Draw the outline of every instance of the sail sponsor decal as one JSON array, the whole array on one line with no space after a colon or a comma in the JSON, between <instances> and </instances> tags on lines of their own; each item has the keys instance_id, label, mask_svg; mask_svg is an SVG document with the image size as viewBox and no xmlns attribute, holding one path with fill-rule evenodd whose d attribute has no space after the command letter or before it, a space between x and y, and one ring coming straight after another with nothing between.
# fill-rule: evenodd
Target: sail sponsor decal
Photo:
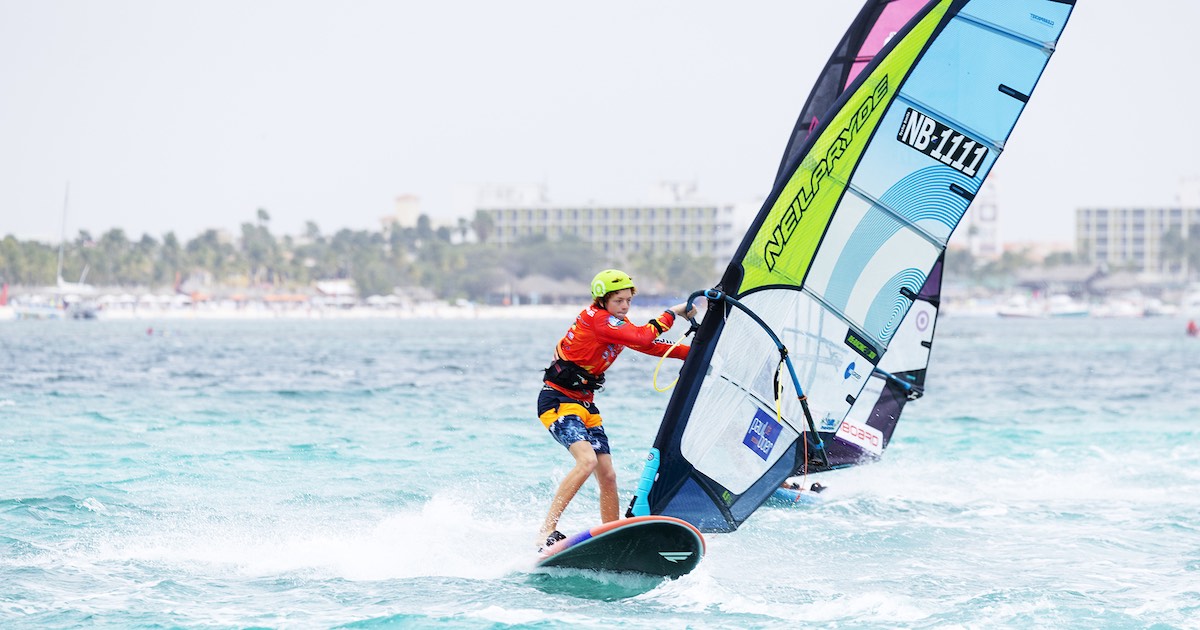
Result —
<instances>
[{"instance_id":1,"label":"sail sponsor decal","mask_svg":"<svg viewBox=\"0 0 1200 630\"><path fill-rule=\"evenodd\" d=\"M876 347L858 335L852 330L848 330L845 339L845 344L873 365L877 365L882 353Z\"/></svg>"},{"instance_id":2,"label":"sail sponsor decal","mask_svg":"<svg viewBox=\"0 0 1200 630\"><path fill-rule=\"evenodd\" d=\"M915 326L918 331L924 332L928 328L931 321L929 311L921 310L915 314Z\"/></svg>"},{"instance_id":3,"label":"sail sponsor decal","mask_svg":"<svg viewBox=\"0 0 1200 630\"><path fill-rule=\"evenodd\" d=\"M1051 27L1055 26L1055 22L1052 20L1036 14L1031 12L1030 11L1029 16L1030 20L1043 25Z\"/></svg>"},{"instance_id":4,"label":"sail sponsor decal","mask_svg":"<svg viewBox=\"0 0 1200 630\"><path fill-rule=\"evenodd\" d=\"M864 450L879 456L883 451L883 435L879 430L864 423L860 423L847 417L842 422L836 434L838 438L858 446Z\"/></svg>"},{"instance_id":5,"label":"sail sponsor decal","mask_svg":"<svg viewBox=\"0 0 1200 630\"><path fill-rule=\"evenodd\" d=\"M985 144L929 116L910 107L905 114L897 134L897 140L925 155L951 167L969 177L975 177L979 167L985 160L989 150Z\"/></svg>"},{"instance_id":6,"label":"sail sponsor decal","mask_svg":"<svg viewBox=\"0 0 1200 630\"><path fill-rule=\"evenodd\" d=\"M761 409L757 409L755 414L743 439L743 444L750 448L755 454L765 461L768 457L779 438L782 432L782 425L773 417Z\"/></svg>"},{"instance_id":7,"label":"sail sponsor decal","mask_svg":"<svg viewBox=\"0 0 1200 630\"><path fill-rule=\"evenodd\" d=\"M856 362L851 361L844 370L843 376L843 380L848 380L852 378L858 381L862 379L862 375L856 371Z\"/></svg>"}]
</instances>

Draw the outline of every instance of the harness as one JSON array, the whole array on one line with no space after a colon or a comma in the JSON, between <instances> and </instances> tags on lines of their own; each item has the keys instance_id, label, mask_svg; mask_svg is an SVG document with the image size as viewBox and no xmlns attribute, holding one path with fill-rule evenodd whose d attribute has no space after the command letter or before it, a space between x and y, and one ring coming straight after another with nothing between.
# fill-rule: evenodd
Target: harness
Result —
<instances>
[{"instance_id":1,"label":"harness","mask_svg":"<svg viewBox=\"0 0 1200 630\"><path fill-rule=\"evenodd\" d=\"M605 378L603 374L595 376L580 366L570 361L556 357L544 373L544 380L548 382L570 390L579 390L594 391L602 388Z\"/></svg>"}]
</instances>

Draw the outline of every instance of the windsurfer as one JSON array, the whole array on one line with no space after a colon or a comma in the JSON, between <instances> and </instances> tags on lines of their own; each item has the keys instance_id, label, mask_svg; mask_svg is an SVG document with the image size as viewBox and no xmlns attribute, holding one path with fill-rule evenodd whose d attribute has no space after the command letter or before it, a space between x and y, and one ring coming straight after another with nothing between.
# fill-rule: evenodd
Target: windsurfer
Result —
<instances>
[{"instance_id":1,"label":"windsurfer","mask_svg":"<svg viewBox=\"0 0 1200 630\"><path fill-rule=\"evenodd\" d=\"M685 359L690 347L683 345L675 346L657 338L673 326L676 316L685 314L686 304L676 305L642 326L635 326L626 317L636 290L632 279L622 271L610 269L597 273L591 284L592 303L579 314L573 324L556 346L554 362L545 370L544 383L538 399L539 419L558 443L567 448L576 462L558 486L538 538L539 548L547 547L565 538L557 529L559 518L588 477L595 475L600 491L600 516L602 522L616 521L619 515L616 476L600 412L593 402L595 391L603 385L605 373L625 346L649 355Z\"/></svg>"}]
</instances>

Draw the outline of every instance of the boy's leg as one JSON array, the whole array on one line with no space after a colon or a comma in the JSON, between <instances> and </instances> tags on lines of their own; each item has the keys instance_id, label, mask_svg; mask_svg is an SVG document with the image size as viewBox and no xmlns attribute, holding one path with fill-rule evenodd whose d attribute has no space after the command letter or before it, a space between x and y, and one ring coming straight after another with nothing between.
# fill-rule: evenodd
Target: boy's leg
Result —
<instances>
[{"instance_id":1,"label":"boy's leg","mask_svg":"<svg viewBox=\"0 0 1200 630\"><path fill-rule=\"evenodd\" d=\"M590 475L596 470L598 458L589 441L584 439L572 443L569 449L576 462L574 467L566 475L558 487L539 535L538 545L544 544L546 536L557 529L557 525L562 513ZM615 481L614 483L614 506L615 504ZM611 457L608 464L611 469Z\"/></svg>"},{"instance_id":2,"label":"boy's leg","mask_svg":"<svg viewBox=\"0 0 1200 630\"><path fill-rule=\"evenodd\" d=\"M619 506L616 475L610 454L597 454L597 463L595 473L600 493L600 515L602 524L619 519Z\"/></svg>"}]
</instances>

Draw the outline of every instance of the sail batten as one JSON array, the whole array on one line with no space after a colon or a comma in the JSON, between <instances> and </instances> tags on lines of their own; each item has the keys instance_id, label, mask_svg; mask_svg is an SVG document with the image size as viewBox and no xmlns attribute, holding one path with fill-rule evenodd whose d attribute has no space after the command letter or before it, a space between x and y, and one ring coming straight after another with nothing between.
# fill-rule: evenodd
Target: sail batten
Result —
<instances>
[{"instance_id":1,"label":"sail batten","mask_svg":"<svg viewBox=\"0 0 1200 630\"><path fill-rule=\"evenodd\" d=\"M879 210L888 214L933 245L945 245L942 241L932 234L927 231L896 209L891 207L885 202L872 196L867 192L851 184L847 190Z\"/></svg>"},{"instance_id":2,"label":"sail batten","mask_svg":"<svg viewBox=\"0 0 1200 630\"><path fill-rule=\"evenodd\" d=\"M1036 40L1017 32L1013 31L1001 26L973 16L965 12L961 12L960 17L965 23L972 24L978 27L1004 36L1033 48L1046 52L1048 56L1054 52L1055 46L1053 42L1048 42Z\"/></svg>"},{"instance_id":3,"label":"sail batten","mask_svg":"<svg viewBox=\"0 0 1200 630\"><path fill-rule=\"evenodd\" d=\"M826 301L824 297L811 291L806 287L801 287L778 285L759 287L747 292L746 296L758 292L768 290L791 291L798 291L821 306L841 324L846 326L853 332L866 337L866 332L857 328L856 324L846 315L839 310L837 306ZM820 340L819 329L817 334L799 328L783 326L779 332L790 333L802 339ZM798 355L793 349L792 356Z\"/></svg>"}]
</instances>

